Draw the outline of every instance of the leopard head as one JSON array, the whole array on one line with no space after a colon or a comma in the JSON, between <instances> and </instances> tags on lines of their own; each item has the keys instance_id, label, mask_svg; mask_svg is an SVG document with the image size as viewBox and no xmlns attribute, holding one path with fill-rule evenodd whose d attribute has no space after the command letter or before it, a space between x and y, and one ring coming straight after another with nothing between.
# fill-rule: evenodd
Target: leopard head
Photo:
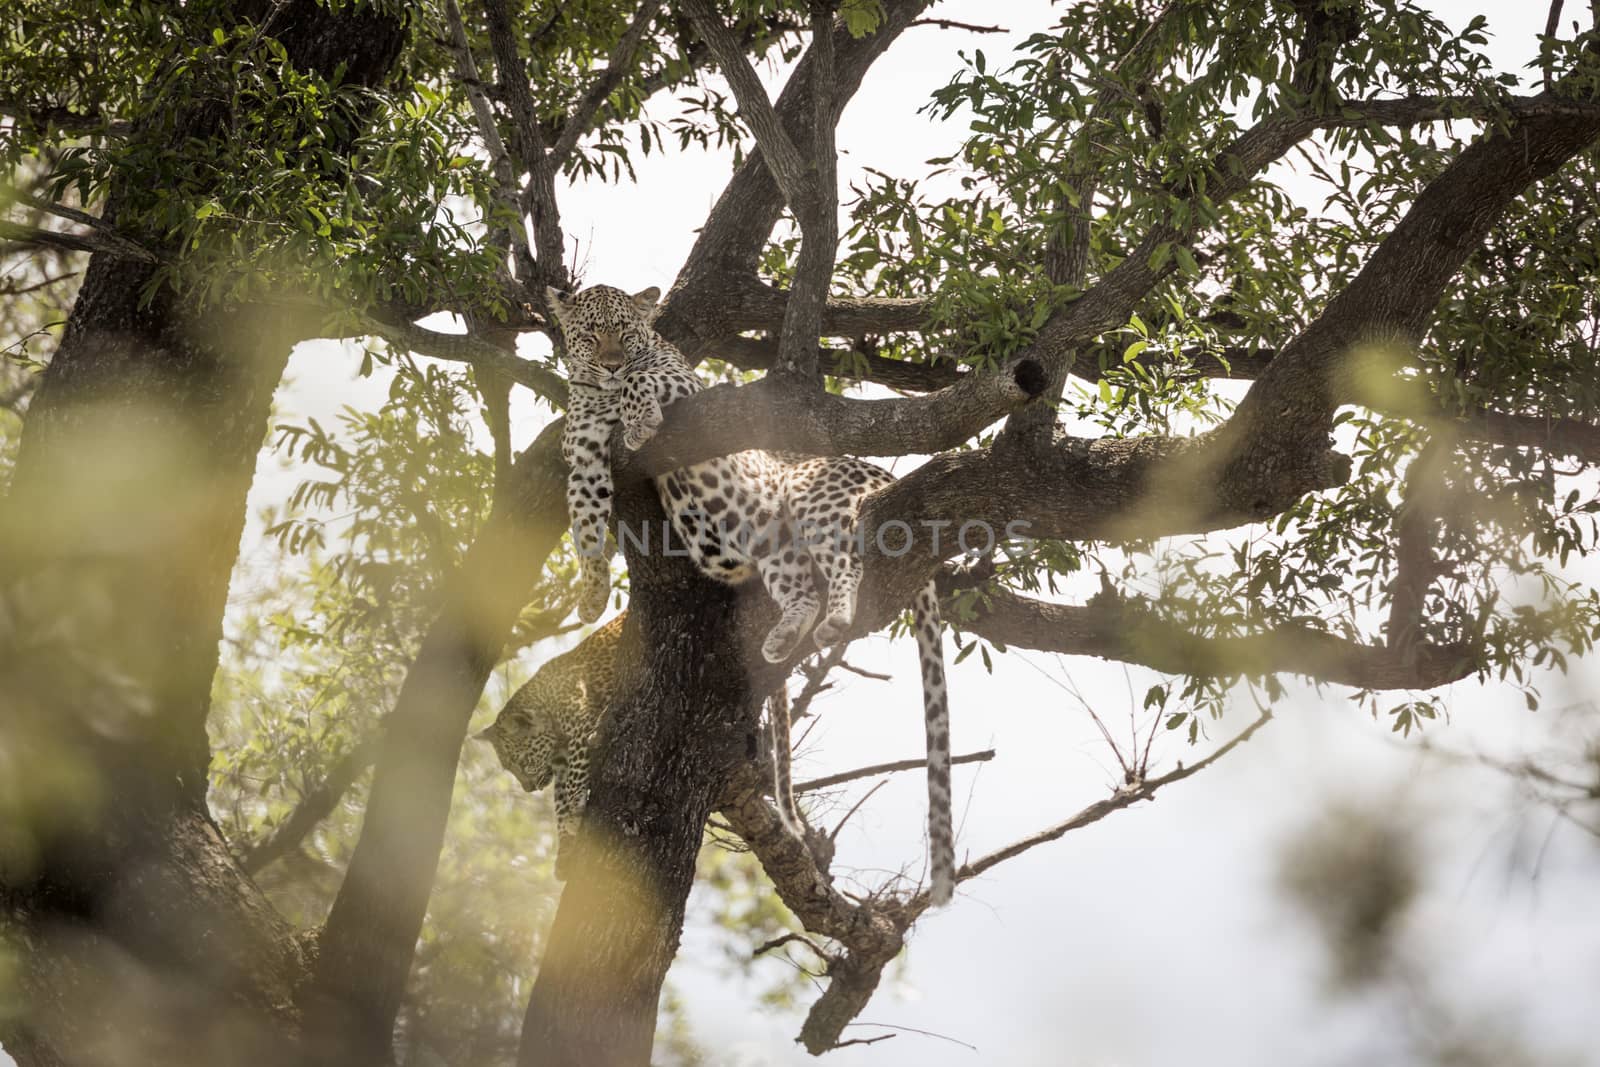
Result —
<instances>
[{"instance_id":1,"label":"leopard head","mask_svg":"<svg viewBox=\"0 0 1600 1067\"><path fill-rule=\"evenodd\" d=\"M655 345L655 335L651 325L660 292L657 287L651 287L632 295L607 285L595 285L570 296L550 286L546 290L548 302L559 323L565 344L565 355L571 382L606 389L618 388L621 383L620 375L628 359L648 352Z\"/></svg>"},{"instance_id":2,"label":"leopard head","mask_svg":"<svg viewBox=\"0 0 1600 1067\"><path fill-rule=\"evenodd\" d=\"M548 716L529 703L513 698L490 726L476 735L477 739L491 742L503 768L513 774L526 791L533 792L543 789L551 783L555 770L555 753L562 748L561 739Z\"/></svg>"}]
</instances>

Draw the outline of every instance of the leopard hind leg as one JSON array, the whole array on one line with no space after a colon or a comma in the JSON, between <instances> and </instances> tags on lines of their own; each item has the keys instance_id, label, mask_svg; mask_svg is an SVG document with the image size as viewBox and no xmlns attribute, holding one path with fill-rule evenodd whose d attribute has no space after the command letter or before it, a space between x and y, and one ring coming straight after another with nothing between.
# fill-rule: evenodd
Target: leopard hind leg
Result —
<instances>
[{"instance_id":1,"label":"leopard hind leg","mask_svg":"<svg viewBox=\"0 0 1600 1067\"><path fill-rule=\"evenodd\" d=\"M813 576L813 564L809 553L797 542L789 540L768 554L758 557L757 567L767 592L777 604L780 612L779 622L768 632L762 647L763 656L769 663L784 663L791 657L797 645L811 627L820 609Z\"/></svg>"}]
</instances>

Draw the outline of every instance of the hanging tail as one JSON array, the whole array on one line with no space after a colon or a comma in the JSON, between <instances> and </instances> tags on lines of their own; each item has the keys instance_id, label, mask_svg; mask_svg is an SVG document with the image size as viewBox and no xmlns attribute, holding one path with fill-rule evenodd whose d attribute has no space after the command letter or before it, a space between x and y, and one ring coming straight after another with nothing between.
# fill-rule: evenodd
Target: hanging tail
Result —
<instances>
[{"instance_id":1,"label":"hanging tail","mask_svg":"<svg viewBox=\"0 0 1600 1067\"><path fill-rule=\"evenodd\" d=\"M785 827L800 840L805 840L805 826L794 799L791 774L791 730L790 707L786 683L781 683L768 699L768 717L774 779L774 797L780 819Z\"/></svg>"},{"instance_id":2,"label":"hanging tail","mask_svg":"<svg viewBox=\"0 0 1600 1067\"><path fill-rule=\"evenodd\" d=\"M955 855L953 833L949 707L941 637L942 623L934 585L930 583L913 601L913 622L918 646L924 696L929 810L928 815L932 888L931 901L936 907L951 900L955 885Z\"/></svg>"}]
</instances>

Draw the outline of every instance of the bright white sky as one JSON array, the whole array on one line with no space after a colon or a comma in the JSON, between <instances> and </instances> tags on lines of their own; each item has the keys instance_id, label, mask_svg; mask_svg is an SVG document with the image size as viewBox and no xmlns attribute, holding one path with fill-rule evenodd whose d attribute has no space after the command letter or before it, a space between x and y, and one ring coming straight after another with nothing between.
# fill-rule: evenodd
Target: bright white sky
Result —
<instances>
[{"instance_id":1,"label":"bright white sky","mask_svg":"<svg viewBox=\"0 0 1600 1067\"><path fill-rule=\"evenodd\" d=\"M1261 735L1216 767L1139 806L1000 867L919 924L907 954L862 1018L905 1030L892 1040L829 1054L831 1065L1144 1067L1148 1065L1404 1063L1393 1005L1329 994L1320 944L1275 893L1279 845L1333 804L1362 803L1419 826L1428 877L1401 939L1432 967L1451 1012L1509 1026L1551 1062L1600 1064L1591 1007L1600 1000L1600 921L1592 901L1600 870L1597 842L1524 802L1494 773L1432 760L1333 693L1298 690ZM1116 730L1157 676L1091 660L1013 654L998 658L990 678L975 655L952 671L955 752L996 747L993 763L957 770L958 850L975 855L1053 823L1106 794L1116 780L1114 759L1062 681L1066 678ZM943 3L935 15L1011 28L1007 38L913 28L871 72L839 129L843 185L867 166L909 176L957 145L965 127L932 123L915 111L956 68L955 50L982 47L995 66L1015 41L1051 21L1044 5L1007 0ZM643 187L580 186L563 194L562 212L586 280L634 289L670 283L732 165L728 153L638 161ZM669 978L713 1063L751 1067L812 1062L793 1041L809 999L795 1012L763 1010L758 998L785 964L768 959L747 979L730 976L709 923L692 907L682 955ZM913 648L878 636L858 643L850 658L861 667L896 674L889 684L849 676L815 707L821 718L797 760L796 779L921 753L920 698ZM1600 717L1588 696L1600 682L1600 662L1542 682L1546 710L1530 716L1515 690L1461 683L1448 691L1451 721L1427 732L1441 748L1515 756L1555 737L1593 736ZM919 774L897 776L854 817L841 837L836 871L859 870L870 885L886 870L922 871L925 791ZM298 350L279 407L319 415L380 397L382 385L352 378L358 362L330 343ZM1489 0L1438 5L1452 23L1487 14L1501 68L1520 71L1542 26L1546 5ZM523 393L514 414L519 447L550 417ZM1166 735L1156 745L1161 770L1205 755ZM286 477L264 460L255 501L282 495ZM858 790L812 813L828 827L861 795ZM1222 740L1253 717L1241 706L1211 731ZM245 562L265 559L247 534ZM887 1031L861 1025L846 1036L866 1037Z\"/></svg>"}]
</instances>

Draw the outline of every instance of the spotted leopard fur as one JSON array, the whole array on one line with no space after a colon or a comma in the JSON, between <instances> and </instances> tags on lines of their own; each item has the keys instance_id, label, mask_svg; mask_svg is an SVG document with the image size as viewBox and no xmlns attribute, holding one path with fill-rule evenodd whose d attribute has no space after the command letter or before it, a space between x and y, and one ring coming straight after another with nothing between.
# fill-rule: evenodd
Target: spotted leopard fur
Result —
<instances>
[{"instance_id":1,"label":"spotted leopard fur","mask_svg":"<svg viewBox=\"0 0 1600 1067\"><path fill-rule=\"evenodd\" d=\"M883 469L847 456L800 459L752 450L713 459L656 478L661 503L699 570L717 580L735 584L759 576L781 615L762 645L768 662L786 662L809 629L819 649L838 642L853 622L863 565L854 543L862 502L894 479ZM587 622L602 615L610 586L608 528L612 496L610 440L615 425L622 424L625 448L642 448L662 421L662 407L703 388L685 357L650 326L659 292L654 287L633 295L599 284L570 297L550 288L546 295L561 327L572 386L562 450L571 468L567 500L581 562L579 614ZM954 889L954 853L950 790L948 705L937 601L931 584L915 598L913 613L923 680L928 760L929 822L934 901L942 904ZM818 572L826 584L826 613L812 629L821 605L814 577Z\"/></svg>"},{"instance_id":2,"label":"spotted leopard fur","mask_svg":"<svg viewBox=\"0 0 1600 1067\"><path fill-rule=\"evenodd\" d=\"M592 749L598 730L614 699L617 655L625 613L599 628L575 648L547 662L508 701L490 726L475 736L492 744L501 765L530 793L554 784L558 843L556 876L565 878L565 857L571 854L569 846L578 833L587 799ZM779 812L786 826L804 840L805 829L790 787L790 726L787 690L781 685L769 700L769 719Z\"/></svg>"},{"instance_id":3,"label":"spotted leopard fur","mask_svg":"<svg viewBox=\"0 0 1600 1067\"><path fill-rule=\"evenodd\" d=\"M516 691L490 726L475 736L492 744L503 768L513 774L525 791L536 792L554 784L558 842L556 876L564 877L563 857L570 854L569 845L578 832L587 798L591 750L599 724L614 695L616 650L625 616L619 615L571 650L547 662L533 677Z\"/></svg>"}]
</instances>

